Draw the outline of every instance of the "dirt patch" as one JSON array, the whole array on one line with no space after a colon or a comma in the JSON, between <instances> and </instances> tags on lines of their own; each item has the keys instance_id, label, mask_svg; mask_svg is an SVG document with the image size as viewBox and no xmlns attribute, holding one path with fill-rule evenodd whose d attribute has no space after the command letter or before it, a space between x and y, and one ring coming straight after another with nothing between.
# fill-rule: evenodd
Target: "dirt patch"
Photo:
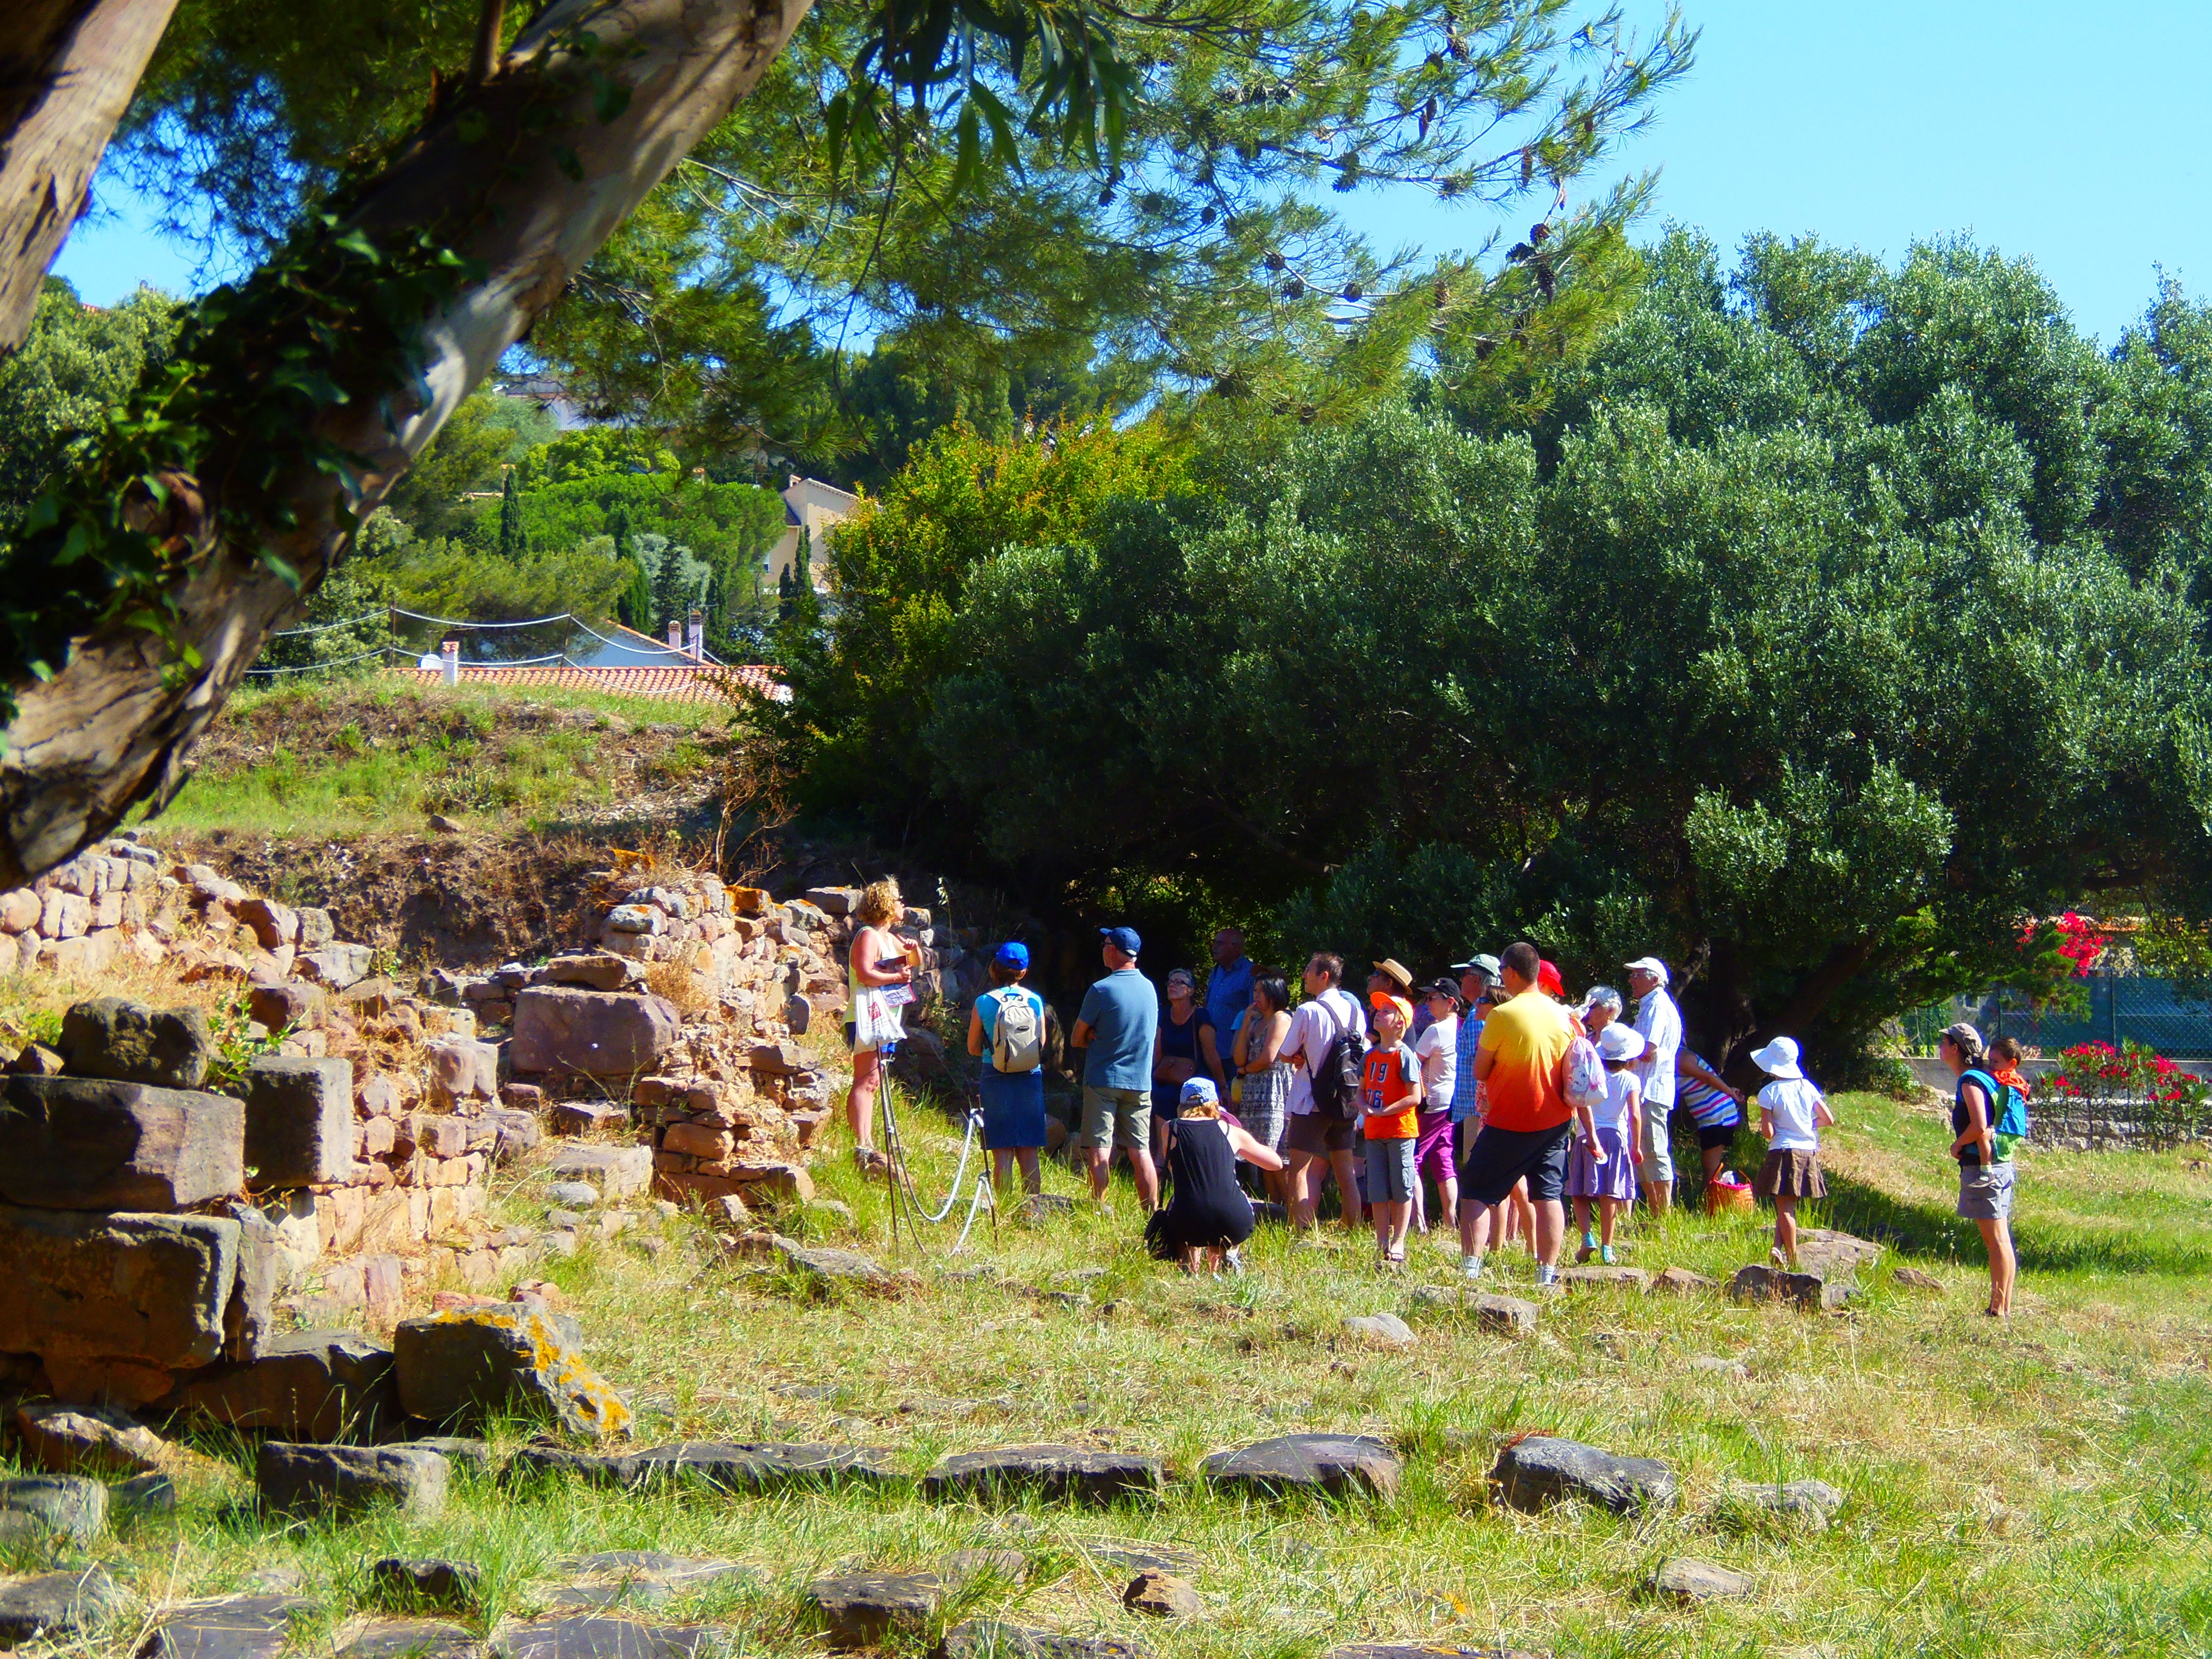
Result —
<instances>
[{"instance_id":1,"label":"dirt patch","mask_svg":"<svg viewBox=\"0 0 2212 1659\"><path fill-rule=\"evenodd\" d=\"M544 836L393 836L336 841L249 839L217 831L162 841L179 855L210 863L244 885L293 905L321 905L331 909L339 937L389 950L403 966L479 966L538 957L596 939L596 921L606 904L618 855L614 844L576 833Z\"/></svg>"}]
</instances>

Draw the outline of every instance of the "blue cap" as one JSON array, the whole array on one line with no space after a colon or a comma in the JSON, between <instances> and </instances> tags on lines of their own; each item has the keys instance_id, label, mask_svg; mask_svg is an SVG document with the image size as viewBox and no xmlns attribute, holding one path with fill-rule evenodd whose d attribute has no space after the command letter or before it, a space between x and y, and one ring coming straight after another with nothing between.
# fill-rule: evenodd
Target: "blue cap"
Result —
<instances>
[{"instance_id":1,"label":"blue cap","mask_svg":"<svg viewBox=\"0 0 2212 1659\"><path fill-rule=\"evenodd\" d=\"M1140 938L1132 927L1123 927L1100 928L1101 935L1125 954L1134 957L1140 953Z\"/></svg>"},{"instance_id":2,"label":"blue cap","mask_svg":"<svg viewBox=\"0 0 2212 1659\"><path fill-rule=\"evenodd\" d=\"M1030 953L1025 945L1013 940L1001 944L996 950L994 959L999 964L1011 968L1027 969L1030 965Z\"/></svg>"},{"instance_id":3,"label":"blue cap","mask_svg":"<svg viewBox=\"0 0 2212 1659\"><path fill-rule=\"evenodd\" d=\"M1215 1084L1211 1079L1204 1076L1194 1076L1182 1084L1179 1104L1204 1103L1218 1103L1218 1094Z\"/></svg>"}]
</instances>

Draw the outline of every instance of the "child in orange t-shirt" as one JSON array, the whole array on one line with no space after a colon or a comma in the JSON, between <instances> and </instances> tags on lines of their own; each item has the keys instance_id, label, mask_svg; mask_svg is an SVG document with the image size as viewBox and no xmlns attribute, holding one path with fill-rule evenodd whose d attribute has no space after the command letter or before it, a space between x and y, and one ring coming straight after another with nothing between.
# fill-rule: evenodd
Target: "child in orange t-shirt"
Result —
<instances>
[{"instance_id":1,"label":"child in orange t-shirt","mask_svg":"<svg viewBox=\"0 0 2212 1659\"><path fill-rule=\"evenodd\" d=\"M1361 1091L1366 1162L1366 1197L1374 1219L1381 1266L1402 1268L1412 1211L1419 1109L1425 1097L1421 1062L1403 1040L1413 1022L1413 1010L1407 1000L1383 991L1370 992L1374 1043L1364 1060Z\"/></svg>"},{"instance_id":2,"label":"child in orange t-shirt","mask_svg":"<svg viewBox=\"0 0 2212 1659\"><path fill-rule=\"evenodd\" d=\"M2024 1099L2030 1094L2029 1085L2019 1068L2022 1053L2021 1045L2012 1037L2000 1037L1989 1045L1988 1054L1990 1074L1997 1083L2018 1091Z\"/></svg>"}]
</instances>

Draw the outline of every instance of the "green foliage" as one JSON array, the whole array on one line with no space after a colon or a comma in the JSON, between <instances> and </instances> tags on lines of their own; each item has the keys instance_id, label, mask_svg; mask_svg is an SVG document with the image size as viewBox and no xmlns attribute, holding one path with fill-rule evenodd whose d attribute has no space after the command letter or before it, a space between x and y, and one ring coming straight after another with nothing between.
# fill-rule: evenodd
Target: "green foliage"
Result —
<instances>
[{"instance_id":1,"label":"green foliage","mask_svg":"<svg viewBox=\"0 0 2212 1659\"><path fill-rule=\"evenodd\" d=\"M167 297L144 287L118 306L102 309L86 306L68 282L49 276L41 291L29 335L21 347L0 364L0 538L11 535L33 496L72 439L97 427L105 410L125 398L149 368L159 366L173 343L182 313Z\"/></svg>"},{"instance_id":2,"label":"green foliage","mask_svg":"<svg viewBox=\"0 0 2212 1659\"><path fill-rule=\"evenodd\" d=\"M953 621L969 572L1008 547L1079 536L1099 505L1114 498L1170 496L1185 487L1188 469L1158 421L1118 429L1103 421L993 442L963 427L943 432L830 538L830 575L839 605L823 633L813 630L811 574L785 593L792 613L778 646L780 660L808 665L795 678L797 696L774 720L784 765L805 773L815 804L866 801L890 821L929 805L932 763L918 741L936 686L959 672L974 641Z\"/></svg>"},{"instance_id":3,"label":"green foliage","mask_svg":"<svg viewBox=\"0 0 2212 1659\"><path fill-rule=\"evenodd\" d=\"M1639 38L1612 11L1566 0L1453 9L1195 4L1135 14L1043 0L1006 9L936 0L925 6L815 9L758 85L596 257L532 331L531 349L595 414L649 414L726 477L774 450L868 479L898 464L914 433L842 346L862 333L926 382L926 398L995 435L1001 384L1016 416L1087 413L1094 374L1119 407L1153 394L1224 427L1343 417L1394 392L1408 362L1451 350L1470 396L1494 376L1509 402L1540 402L1557 351L1570 355L1617 304L1626 267L1620 231L1645 198L1648 179L1604 180L1620 147L1690 63L1694 38L1671 13ZM433 70L465 58L474 8L426 0L399 28L377 18L241 0L184 0L117 147L136 184L230 238L265 234L357 156L385 150L412 125ZM1335 210L1344 197L1387 189L1475 208L1486 222L1468 239L1521 257L1449 257L1370 246ZM1517 240L1539 215L1547 236Z\"/></svg>"},{"instance_id":4,"label":"green foliage","mask_svg":"<svg viewBox=\"0 0 2212 1659\"><path fill-rule=\"evenodd\" d=\"M498 526L498 552L502 558L513 560L521 556L529 544L525 533L516 474L509 470L503 479Z\"/></svg>"},{"instance_id":5,"label":"green foliage","mask_svg":"<svg viewBox=\"0 0 2212 1659\"><path fill-rule=\"evenodd\" d=\"M387 603L430 615L484 622L518 621L570 613L593 623L612 617L632 578L630 570L600 550L580 547L527 552L514 559L489 558L472 548L441 538L427 543L410 541L392 556L372 562L358 559L347 568Z\"/></svg>"},{"instance_id":6,"label":"green foliage","mask_svg":"<svg viewBox=\"0 0 2212 1659\"><path fill-rule=\"evenodd\" d=\"M2212 881L2204 614L2190 601L2199 553L2178 543L2140 577L2095 526L2148 518L2100 431L2129 430L2140 453L2171 401L2132 402L2142 370L2087 349L2032 271L1955 245L1915 250L1896 271L1816 246L1755 239L1730 283L1710 246L1677 235L1653 252L1651 287L1634 313L1539 404L1468 404L1447 388L1341 428L1205 454L1192 489L1108 480L1057 515L1007 513L977 446L925 455L836 540L841 615L823 654L793 664L808 799L944 836L933 850L1047 893L1094 892L1138 872L1171 872L1231 902L1275 905L1280 942L1391 951L1425 969L1525 932L1579 980L1616 975L1625 957L1656 950L1683 969L1701 1039L1721 1049L1775 1027L1848 1051L1888 1017L1966 988L2050 978L2057 959L2021 946L2021 922L2105 886L2199 896ZM2187 332L2167 295L2166 337ZM2194 441L2178 416L2161 442Z\"/></svg>"},{"instance_id":7,"label":"green foliage","mask_svg":"<svg viewBox=\"0 0 2212 1659\"><path fill-rule=\"evenodd\" d=\"M116 622L161 637L179 674L198 667L198 653L174 636L176 595L191 570L210 557L244 556L296 582L298 576L270 542L298 517L289 493L303 469L327 475L334 499L358 459L316 432L321 414L349 398L349 386L389 383L410 367L411 327L482 270L420 234L377 241L328 212L309 215L284 248L239 287L221 287L199 303L156 375L73 446L65 465L27 507L15 538L0 554L0 682L54 672L73 638ZM212 503L196 498L198 479L222 481ZM338 523L349 530L352 516L339 500ZM0 692L0 717L13 701Z\"/></svg>"},{"instance_id":8,"label":"green foliage","mask_svg":"<svg viewBox=\"0 0 2212 1659\"><path fill-rule=\"evenodd\" d=\"M471 493L503 492L502 468L524 462L537 434L551 420L530 400L480 392L465 400L424 453L394 486L385 503L424 540L463 533L480 514L481 504L465 499Z\"/></svg>"}]
</instances>

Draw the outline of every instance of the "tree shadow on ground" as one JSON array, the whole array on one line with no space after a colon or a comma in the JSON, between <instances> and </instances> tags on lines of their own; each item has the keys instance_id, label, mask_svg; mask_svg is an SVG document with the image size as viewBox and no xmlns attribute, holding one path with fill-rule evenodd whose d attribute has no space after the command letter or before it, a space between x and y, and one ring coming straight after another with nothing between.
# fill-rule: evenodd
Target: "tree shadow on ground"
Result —
<instances>
[{"instance_id":1,"label":"tree shadow on ground","mask_svg":"<svg viewBox=\"0 0 2212 1659\"><path fill-rule=\"evenodd\" d=\"M2212 1273L2212 1248L2156 1231L2126 1234L2071 1227L2032 1214L2014 1218L2014 1248L2022 1272L2195 1274ZM1904 1200L1866 1182L1830 1173L1826 1215L1829 1225L1887 1244L1901 1255L1967 1261L1981 1260L1984 1251L1977 1224L1956 1216L1948 1205Z\"/></svg>"}]
</instances>

